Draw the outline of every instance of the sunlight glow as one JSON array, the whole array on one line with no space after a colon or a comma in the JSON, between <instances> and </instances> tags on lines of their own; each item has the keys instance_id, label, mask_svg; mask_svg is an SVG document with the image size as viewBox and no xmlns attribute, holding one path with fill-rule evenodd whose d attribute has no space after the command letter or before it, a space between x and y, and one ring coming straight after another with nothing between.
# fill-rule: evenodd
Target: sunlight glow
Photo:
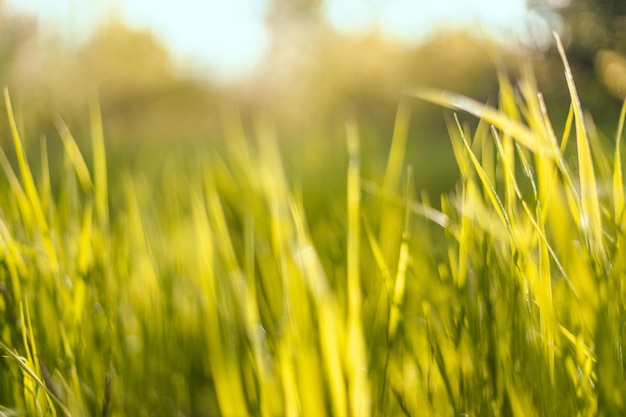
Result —
<instances>
[{"instance_id":1,"label":"sunlight glow","mask_svg":"<svg viewBox=\"0 0 626 417\"><path fill-rule=\"evenodd\" d=\"M100 23L113 16L120 18L132 27L150 30L166 46L181 65L223 81L235 80L252 70L269 48L270 41L265 21L270 5L270 0L180 0L176 2L161 0L6 0L5 6L9 12L27 12L37 15L44 30L53 27L73 43L83 39ZM547 17L527 10L525 0L444 0L434 1L412 0L325 0L322 12L331 25L343 33L362 35L378 30L400 41L416 42L438 28L452 25L483 30L502 36L505 32L530 45L545 47L551 40L550 31L560 24L554 13Z\"/></svg>"}]
</instances>

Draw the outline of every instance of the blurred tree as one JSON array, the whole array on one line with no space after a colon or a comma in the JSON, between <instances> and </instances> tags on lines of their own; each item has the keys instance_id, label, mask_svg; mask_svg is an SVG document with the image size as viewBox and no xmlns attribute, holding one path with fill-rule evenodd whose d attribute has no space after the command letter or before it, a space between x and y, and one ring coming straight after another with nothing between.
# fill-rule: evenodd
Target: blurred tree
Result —
<instances>
[{"instance_id":1,"label":"blurred tree","mask_svg":"<svg viewBox=\"0 0 626 417\"><path fill-rule=\"evenodd\" d=\"M4 5L4 1L0 0L0 75L5 83L9 72L11 72L11 68L16 59L21 52L25 44L33 40L37 35L37 27L36 20L31 17L23 15L8 15Z\"/></svg>"},{"instance_id":2,"label":"blurred tree","mask_svg":"<svg viewBox=\"0 0 626 417\"><path fill-rule=\"evenodd\" d=\"M127 146L147 139L160 141L217 137L215 114L216 93L211 85L180 77L166 49L158 43L150 32L133 30L114 20L97 29L93 36L77 48L68 48L53 38L30 43L14 58L6 78L22 120L26 137L38 138L42 133L51 138L58 136L53 122L57 114L66 120L78 140L89 137L88 103L93 93L98 92L107 131L119 146Z\"/></svg>"}]
</instances>

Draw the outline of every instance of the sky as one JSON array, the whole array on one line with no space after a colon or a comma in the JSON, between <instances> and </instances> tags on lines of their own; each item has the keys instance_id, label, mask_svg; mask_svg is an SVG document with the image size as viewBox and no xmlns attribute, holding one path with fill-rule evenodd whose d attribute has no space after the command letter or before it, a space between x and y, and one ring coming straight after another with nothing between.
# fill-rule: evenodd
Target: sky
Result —
<instances>
[{"instance_id":1,"label":"sky","mask_svg":"<svg viewBox=\"0 0 626 417\"><path fill-rule=\"evenodd\" d=\"M132 27L150 30L169 50L179 63L187 63L198 68L204 68L218 80L233 81L247 74L261 58L270 44L264 20L268 10L267 0L124 0L5 0L5 5L9 12L28 12L37 16L43 30L54 28L70 41L85 39L97 25L114 15ZM545 16L526 10L525 0L326 0L322 10L327 20L337 29L345 33L359 35L377 29L402 41L416 41L426 33L441 25L474 25L478 22L488 30L506 30L521 33L528 32L529 25L543 29L539 43L548 42L550 35ZM555 19L552 15L552 27Z\"/></svg>"}]
</instances>

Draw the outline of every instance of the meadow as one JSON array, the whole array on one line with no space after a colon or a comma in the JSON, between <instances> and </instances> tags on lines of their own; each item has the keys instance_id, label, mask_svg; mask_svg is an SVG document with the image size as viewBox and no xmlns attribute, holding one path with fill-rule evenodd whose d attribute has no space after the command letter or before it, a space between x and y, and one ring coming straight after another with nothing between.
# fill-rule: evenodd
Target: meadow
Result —
<instances>
[{"instance_id":1,"label":"meadow","mask_svg":"<svg viewBox=\"0 0 626 417\"><path fill-rule=\"evenodd\" d=\"M626 224L621 142L625 113L615 123L614 140L606 141L584 113L562 50L571 103L564 131L555 131L530 71L524 71L515 85L500 71L497 108L448 92L419 87L406 90L399 101L390 148L383 164L363 146L358 120L347 121L344 133L330 144L312 144L300 163L291 163L269 121L258 118L250 129L233 111L225 121L223 145L202 144L164 150L160 158L146 157L111 167L97 98L90 107L91 133L87 152L61 119L56 122L63 153L49 152L50 143L25 141L7 89L3 91L10 137L1 139L0 222L0 416L521 416L609 416L626 414L626 287ZM456 188L435 201L414 187L415 167L406 152L413 100L429 101L446 109L450 140L460 175Z\"/></svg>"}]
</instances>

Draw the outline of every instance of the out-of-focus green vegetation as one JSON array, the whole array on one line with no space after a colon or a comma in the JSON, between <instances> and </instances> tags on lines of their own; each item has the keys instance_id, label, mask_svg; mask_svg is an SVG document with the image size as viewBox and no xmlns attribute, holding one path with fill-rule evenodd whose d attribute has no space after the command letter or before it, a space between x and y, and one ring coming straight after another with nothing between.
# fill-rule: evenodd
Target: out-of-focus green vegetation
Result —
<instances>
[{"instance_id":1,"label":"out-of-focus green vegetation","mask_svg":"<svg viewBox=\"0 0 626 417\"><path fill-rule=\"evenodd\" d=\"M618 122L616 148L606 148L587 124L568 68L572 105L564 133L553 129L532 79L527 73L516 90L502 75L497 109L459 95L418 87L406 95L470 113L482 119L475 130L455 115L448 119L452 147L462 178L453 194L440 196L441 212L414 194L414 171L406 154L409 101L400 105L388 159L381 176L363 171L371 156L360 145L361 128L348 122L331 169L308 172L336 191L315 202L306 199L312 188L287 176L274 132L263 119L249 132L233 112L225 124L227 144L222 152L206 143L193 152L171 152L161 159L108 168L98 105L91 108L91 157L85 159L67 126L58 123L64 151L60 158L48 157L46 140L40 143L39 159L28 158L6 89L4 95L16 164L2 152L1 245L0 411L5 415L98 415L103 416L386 415L622 415L625 411L624 319L626 315L624 191L620 143L626 110Z\"/></svg>"},{"instance_id":2,"label":"out-of-focus green vegetation","mask_svg":"<svg viewBox=\"0 0 626 417\"><path fill-rule=\"evenodd\" d=\"M0 78L11 88L4 91L0 146L0 415L100 416L459 415L623 415L626 410L624 348L626 315L624 190L621 161L624 112L619 117L608 100L598 126L582 109L569 67L538 60L537 83L529 69L512 85L505 69L495 70L486 46L464 34L442 35L417 48L400 47L377 35L359 39L342 38L312 20L308 59L296 66L278 65L292 53L276 45L265 66L246 84L224 87L180 76L152 36L111 23L73 52L35 38L34 21L3 18ZM479 100L428 88L405 88L417 84L457 90ZM505 55L499 65L517 67L518 59ZM477 116L444 114L440 105ZM549 87L545 101L537 85ZM581 91L592 92L584 76ZM300 1L303 10L316 2Z\"/></svg>"}]
</instances>

